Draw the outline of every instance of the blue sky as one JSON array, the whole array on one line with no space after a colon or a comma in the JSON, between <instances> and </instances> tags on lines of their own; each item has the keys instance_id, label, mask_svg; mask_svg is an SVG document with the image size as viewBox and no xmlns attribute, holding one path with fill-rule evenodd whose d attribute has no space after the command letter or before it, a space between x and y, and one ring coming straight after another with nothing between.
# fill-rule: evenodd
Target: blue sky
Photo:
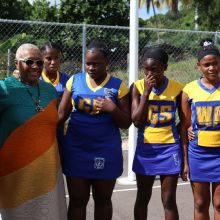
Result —
<instances>
[{"instance_id":1,"label":"blue sky","mask_svg":"<svg viewBox=\"0 0 220 220\"><path fill-rule=\"evenodd\" d=\"M153 17L153 9L151 5L150 9L148 13L145 5L143 5L143 7L139 9L139 17L145 20L151 17L152 15ZM165 14L168 10L169 9L165 8L161 10L159 10L155 8L156 14Z\"/></svg>"},{"instance_id":2,"label":"blue sky","mask_svg":"<svg viewBox=\"0 0 220 220\"><path fill-rule=\"evenodd\" d=\"M151 7L149 11L149 13L148 13L145 5L143 5L143 7L139 9L139 17L145 20L146 19L151 18L149 17L153 16L153 8ZM167 11L166 7L165 9L161 10L156 9L156 14L163 14L167 12ZM50 4L54 4L56 2L58 5L60 2L60 0L48 0L52 3ZM29 0L30 3L34 2L32 1L34 0Z\"/></svg>"}]
</instances>

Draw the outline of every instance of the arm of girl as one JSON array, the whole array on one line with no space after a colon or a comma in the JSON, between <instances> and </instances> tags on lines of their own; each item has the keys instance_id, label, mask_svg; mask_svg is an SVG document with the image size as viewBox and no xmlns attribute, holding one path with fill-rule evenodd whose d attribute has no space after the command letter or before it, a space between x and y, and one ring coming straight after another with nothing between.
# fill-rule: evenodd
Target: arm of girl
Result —
<instances>
[{"instance_id":1,"label":"arm of girl","mask_svg":"<svg viewBox=\"0 0 220 220\"><path fill-rule=\"evenodd\" d=\"M135 126L139 128L143 126L143 125L147 120L148 110L148 106L149 96L151 92L152 88L155 84L156 82L153 76L154 75L149 74L144 76L144 91L142 97L141 95L137 88L135 84L134 83L132 94L132 99L131 114L132 120Z\"/></svg>"},{"instance_id":2,"label":"arm of girl","mask_svg":"<svg viewBox=\"0 0 220 220\"><path fill-rule=\"evenodd\" d=\"M59 124L63 124L66 121L70 114L72 108L71 97L71 92L66 89L65 90L61 100L58 110L59 120Z\"/></svg>"},{"instance_id":3,"label":"arm of girl","mask_svg":"<svg viewBox=\"0 0 220 220\"><path fill-rule=\"evenodd\" d=\"M181 111L180 116L181 114L180 129L180 134L182 147L183 157L183 166L181 176L184 181L190 180L189 179L189 174L188 155L188 140L187 129L190 127L191 123L191 111L190 106L188 102L188 95L184 92L182 92L181 99Z\"/></svg>"}]
</instances>

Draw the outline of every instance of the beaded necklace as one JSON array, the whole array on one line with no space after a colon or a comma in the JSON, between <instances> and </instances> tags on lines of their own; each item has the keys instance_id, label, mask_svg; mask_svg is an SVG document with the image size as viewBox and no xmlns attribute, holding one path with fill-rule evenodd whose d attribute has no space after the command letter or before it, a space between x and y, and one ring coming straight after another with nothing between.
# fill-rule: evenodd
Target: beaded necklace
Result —
<instances>
[{"instance_id":1,"label":"beaded necklace","mask_svg":"<svg viewBox=\"0 0 220 220\"><path fill-rule=\"evenodd\" d=\"M39 84L37 85L38 97L36 100L30 90L26 87L26 90L35 104L36 105L35 110L36 112L40 112L44 111L44 109L40 104L40 94Z\"/></svg>"}]
</instances>

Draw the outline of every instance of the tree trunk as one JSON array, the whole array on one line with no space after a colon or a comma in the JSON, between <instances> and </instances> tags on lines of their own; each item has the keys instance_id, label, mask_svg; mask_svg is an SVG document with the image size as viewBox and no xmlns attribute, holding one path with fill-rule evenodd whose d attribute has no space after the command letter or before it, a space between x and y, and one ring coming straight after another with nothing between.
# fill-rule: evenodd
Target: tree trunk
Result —
<instances>
[{"instance_id":1,"label":"tree trunk","mask_svg":"<svg viewBox=\"0 0 220 220\"><path fill-rule=\"evenodd\" d=\"M178 0L172 0L171 7L171 13L174 17L178 17L179 16L178 5Z\"/></svg>"}]
</instances>

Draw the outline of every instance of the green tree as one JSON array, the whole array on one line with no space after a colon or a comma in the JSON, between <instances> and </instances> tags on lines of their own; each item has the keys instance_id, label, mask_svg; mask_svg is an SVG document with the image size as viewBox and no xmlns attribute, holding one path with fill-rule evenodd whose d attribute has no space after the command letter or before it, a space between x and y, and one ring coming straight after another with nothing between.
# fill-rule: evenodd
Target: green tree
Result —
<instances>
[{"instance_id":1,"label":"green tree","mask_svg":"<svg viewBox=\"0 0 220 220\"><path fill-rule=\"evenodd\" d=\"M190 1L188 0L161 0L161 5L165 5L162 7L168 7L170 11L171 16L178 17L179 15L179 4L185 5L189 5Z\"/></svg>"},{"instance_id":2,"label":"green tree","mask_svg":"<svg viewBox=\"0 0 220 220\"><path fill-rule=\"evenodd\" d=\"M219 24L220 16L220 1L218 0L193 0L193 5L196 9L197 6L197 8L199 18L198 22L199 24L200 30L206 30L215 31L219 31L220 29L220 22Z\"/></svg>"},{"instance_id":3,"label":"green tree","mask_svg":"<svg viewBox=\"0 0 220 220\"><path fill-rule=\"evenodd\" d=\"M140 8L145 2L147 10L148 13L151 5L152 5L154 12L154 18L156 15L154 7L155 9L155 7L160 9L165 7L169 8L170 14L172 16L176 18L179 16L179 4L185 5L189 5L190 1L188 0L139 0L139 4Z\"/></svg>"},{"instance_id":4,"label":"green tree","mask_svg":"<svg viewBox=\"0 0 220 220\"><path fill-rule=\"evenodd\" d=\"M33 8L29 17L30 20L50 21L57 21L57 17L56 14L58 13L58 9L54 6L50 6L50 2L46 0L35 0L33 4Z\"/></svg>"},{"instance_id":5,"label":"green tree","mask_svg":"<svg viewBox=\"0 0 220 220\"><path fill-rule=\"evenodd\" d=\"M159 0L140 0L138 1L139 3L139 7L142 7L145 3L146 5L147 11L148 13L152 4L153 9L156 5L157 9L158 7L159 9L161 4Z\"/></svg>"},{"instance_id":6,"label":"green tree","mask_svg":"<svg viewBox=\"0 0 220 220\"><path fill-rule=\"evenodd\" d=\"M84 23L90 24L105 25L116 25L127 26L129 23L129 1L125 0L117 0L119 1L111 0L84 0L86 1L78 0L61 0L60 9L60 15L59 19L61 22Z\"/></svg>"},{"instance_id":7,"label":"green tree","mask_svg":"<svg viewBox=\"0 0 220 220\"><path fill-rule=\"evenodd\" d=\"M5 19L16 19L18 20L25 19L27 14L31 11L31 6L28 0L20 0L22 1L14 0L9 0L5 1L0 1L0 18Z\"/></svg>"},{"instance_id":8,"label":"green tree","mask_svg":"<svg viewBox=\"0 0 220 220\"><path fill-rule=\"evenodd\" d=\"M151 5L152 5L153 9L154 17L157 24L156 16L155 7L156 6L158 8L160 8L160 1L158 0L139 0L139 7L142 7L145 3L146 5L147 13L149 13Z\"/></svg>"},{"instance_id":9,"label":"green tree","mask_svg":"<svg viewBox=\"0 0 220 220\"><path fill-rule=\"evenodd\" d=\"M169 10L165 15L159 14L157 16L157 22L158 28L167 29L165 28L172 29L193 30L194 28L194 17L195 9L192 7L186 6L182 6L179 11L179 15L178 19L177 19L171 15L171 13ZM142 23L143 27L155 28L155 19L153 18L151 18ZM144 22L144 26L143 24Z\"/></svg>"}]
</instances>

